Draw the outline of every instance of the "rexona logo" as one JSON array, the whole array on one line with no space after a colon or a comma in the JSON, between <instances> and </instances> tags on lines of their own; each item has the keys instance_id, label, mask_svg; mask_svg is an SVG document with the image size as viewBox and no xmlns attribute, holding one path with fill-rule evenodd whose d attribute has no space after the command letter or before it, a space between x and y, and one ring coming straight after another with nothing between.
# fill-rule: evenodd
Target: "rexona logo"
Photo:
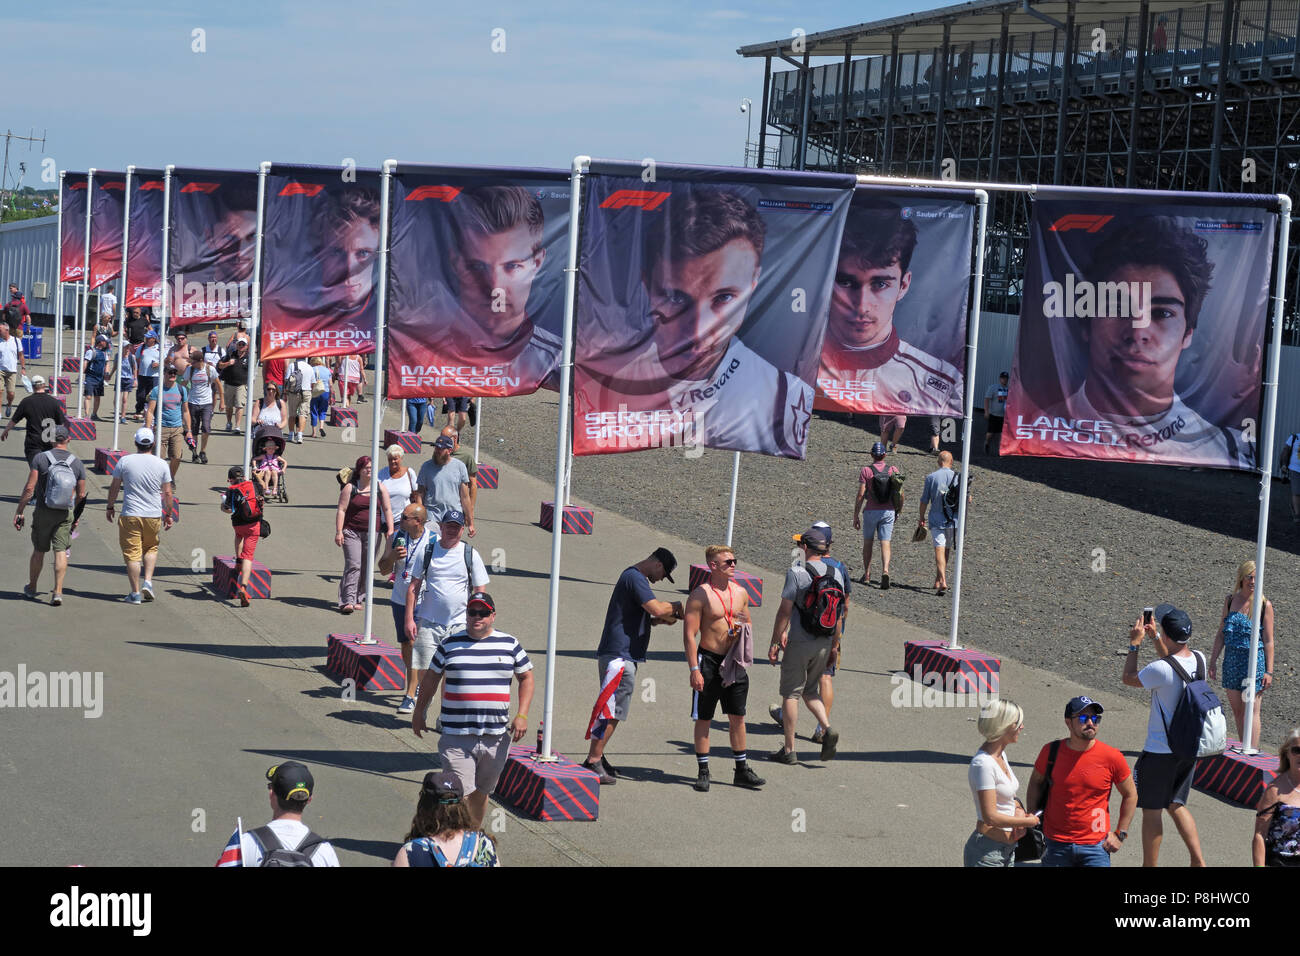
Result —
<instances>
[{"instance_id":1,"label":"rexona logo","mask_svg":"<svg viewBox=\"0 0 1300 956\"><path fill-rule=\"evenodd\" d=\"M438 199L444 202L451 202L455 200L461 191L459 187L447 185L428 185L417 187L406 197L406 201L418 201L428 199Z\"/></svg>"},{"instance_id":2,"label":"rexona logo","mask_svg":"<svg viewBox=\"0 0 1300 956\"><path fill-rule=\"evenodd\" d=\"M193 193L198 192L208 194L215 192L220 187L220 183L208 183L194 182L186 185L179 191L183 193Z\"/></svg>"},{"instance_id":3,"label":"rexona logo","mask_svg":"<svg viewBox=\"0 0 1300 956\"><path fill-rule=\"evenodd\" d=\"M161 191L165 188L163 180L151 180L142 183L139 187L140 191L153 190L157 190Z\"/></svg>"},{"instance_id":4,"label":"rexona logo","mask_svg":"<svg viewBox=\"0 0 1300 956\"><path fill-rule=\"evenodd\" d=\"M600 208L609 208L638 207L647 211L653 211L663 204L670 195L669 191L646 191L621 189L614 192L600 204Z\"/></svg>"},{"instance_id":5,"label":"rexona logo","mask_svg":"<svg viewBox=\"0 0 1300 956\"><path fill-rule=\"evenodd\" d=\"M106 182L101 185L101 190L124 190L124 182L118 181L114 182Z\"/></svg>"},{"instance_id":6,"label":"rexona logo","mask_svg":"<svg viewBox=\"0 0 1300 956\"><path fill-rule=\"evenodd\" d=\"M324 188L323 184L307 184L295 182L290 182L280 191L279 196L283 197L299 195L313 197L319 194Z\"/></svg>"},{"instance_id":7,"label":"rexona logo","mask_svg":"<svg viewBox=\"0 0 1300 956\"><path fill-rule=\"evenodd\" d=\"M1115 217L1111 215L1096 215L1070 214L1060 218L1051 225L1050 231L1063 232L1080 229L1090 233L1096 233Z\"/></svg>"}]
</instances>

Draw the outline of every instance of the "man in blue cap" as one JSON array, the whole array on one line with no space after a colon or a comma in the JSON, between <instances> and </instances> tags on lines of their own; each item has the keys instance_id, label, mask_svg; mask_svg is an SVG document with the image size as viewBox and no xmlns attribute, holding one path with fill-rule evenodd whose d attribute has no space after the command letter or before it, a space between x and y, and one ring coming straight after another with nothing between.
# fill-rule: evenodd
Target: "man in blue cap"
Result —
<instances>
[{"instance_id":1,"label":"man in blue cap","mask_svg":"<svg viewBox=\"0 0 1300 956\"><path fill-rule=\"evenodd\" d=\"M1206 668L1204 656L1187 647L1193 628L1189 615L1170 604L1162 604L1155 608L1150 618L1140 617L1131 629L1122 680L1128 686L1147 688L1153 692L1146 741L1134 769L1137 784L1138 806L1142 809L1143 866L1156 867L1163 834L1161 811L1168 810L1189 852L1192 866L1205 866L1195 822L1186 806L1197 760L1175 754L1169 745L1168 726L1172 720L1186 680L1204 679ZM1145 635L1153 639L1161 658L1138 671L1138 653ZM1174 670L1174 663L1182 671L1181 675Z\"/></svg>"},{"instance_id":2,"label":"man in blue cap","mask_svg":"<svg viewBox=\"0 0 1300 956\"><path fill-rule=\"evenodd\" d=\"M871 448L872 464L862 468L854 510L853 528L863 530L862 554L864 569L859 582L869 584L874 541L877 536L880 540L883 565L880 586L882 591L890 588L891 539L897 515L901 510L903 500L900 487L896 503L892 493L890 478L900 472L896 466L885 464L886 446L877 440Z\"/></svg>"}]
</instances>

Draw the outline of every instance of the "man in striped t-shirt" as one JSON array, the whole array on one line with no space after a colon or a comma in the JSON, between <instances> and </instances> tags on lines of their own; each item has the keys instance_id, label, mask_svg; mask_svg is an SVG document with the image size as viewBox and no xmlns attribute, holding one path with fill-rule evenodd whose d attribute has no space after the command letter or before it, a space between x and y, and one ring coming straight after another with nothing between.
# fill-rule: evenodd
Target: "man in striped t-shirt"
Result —
<instances>
[{"instance_id":1,"label":"man in striped t-shirt","mask_svg":"<svg viewBox=\"0 0 1300 956\"><path fill-rule=\"evenodd\" d=\"M420 688L411 723L417 738L426 728L425 713L445 675L446 683L441 706L439 751L442 767L459 776L476 829L482 825L488 799L504 769L511 741L519 742L527 731L527 712L533 696L533 664L515 637L494 629L496 606L489 594L474 593L467 604L465 628L447 636L438 647ZM509 716L511 675L519 678L519 712L512 721Z\"/></svg>"}]
</instances>

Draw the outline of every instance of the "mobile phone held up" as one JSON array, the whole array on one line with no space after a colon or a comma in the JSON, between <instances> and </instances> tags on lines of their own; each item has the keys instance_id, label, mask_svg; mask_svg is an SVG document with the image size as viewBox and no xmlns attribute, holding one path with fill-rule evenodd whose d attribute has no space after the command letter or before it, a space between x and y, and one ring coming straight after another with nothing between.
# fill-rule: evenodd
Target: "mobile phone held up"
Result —
<instances>
[{"instance_id":1,"label":"mobile phone held up","mask_svg":"<svg viewBox=\"0 0 1300 956\"><path fill-rule=\"evenodd\" d=\"M1143 621L1144 625L1150 625L1153 621L1154 607L1147 607L1143 609Z\"/></svg>"}]
</instances>

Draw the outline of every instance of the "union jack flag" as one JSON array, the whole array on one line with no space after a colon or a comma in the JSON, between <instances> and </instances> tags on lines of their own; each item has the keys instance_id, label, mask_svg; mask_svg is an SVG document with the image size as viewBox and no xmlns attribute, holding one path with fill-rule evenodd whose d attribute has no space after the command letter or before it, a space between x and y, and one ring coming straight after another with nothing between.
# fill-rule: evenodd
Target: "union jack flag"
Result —
<instances>
[{"instance_id":1,"label":"union jack flag","mask_svg":"<svg viewBox=\"0 0 1300 956\"><path fill-rule=\"evenodd\" d=\"M237 827L223 850L221 855L215 866L219 867L243 867L242 850L242 818L237 818Z\"/></svg>"}]
</instances>

